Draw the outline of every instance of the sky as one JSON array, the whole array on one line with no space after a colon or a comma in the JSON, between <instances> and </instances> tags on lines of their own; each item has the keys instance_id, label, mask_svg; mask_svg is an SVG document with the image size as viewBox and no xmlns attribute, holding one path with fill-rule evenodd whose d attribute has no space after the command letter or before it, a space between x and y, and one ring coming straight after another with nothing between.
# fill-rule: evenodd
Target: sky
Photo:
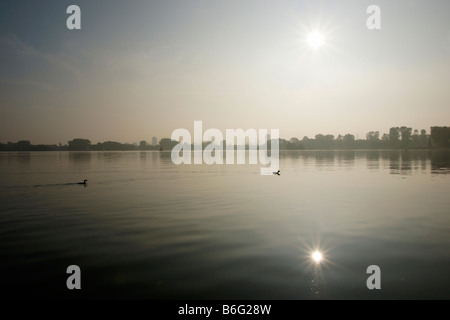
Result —
<instances>
[{"instance_id":1,"label":"sky","mask_svg":"<svg viewBox=\"0 0 450 320\"><path fill-rule=\"evenodd\" d=\"M64 144L74 138L88 138L94 143L110 140L121 142L151 141L152 137L169 137L176 128L185 128L193 132L194 120L203 120L203 128L233 129L278 129L282 138L313 136L319 133L336 135L350 133L362 139L368 131L388 132L390 127L403 125L428 132L431 125L450 125L450 1L362 1L241 0L125 1L55 1L0 1L0 142L29 140L34 144ZM66 8L73 3L81 8L81 30L68 30ZM374 4L381 8L381 30L368 30L366 23L368 18L367 7ZM308 41L308 34L318 32L323 38L323 45L315 50Z\"/></svg>"}]
</instances>

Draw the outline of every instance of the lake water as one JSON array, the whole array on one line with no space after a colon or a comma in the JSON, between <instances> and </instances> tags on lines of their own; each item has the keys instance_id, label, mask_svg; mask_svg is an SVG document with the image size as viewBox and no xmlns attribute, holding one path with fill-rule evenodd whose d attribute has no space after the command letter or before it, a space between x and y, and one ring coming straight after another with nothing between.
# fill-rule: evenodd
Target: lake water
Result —
<instances>
[{"instance_id":1,"label":"lake water","mask_svg":"<svg viewBox=\"0 0 450 320\"><path fill-rule=\"evenodd\" d=\"M281 176L260 176L260 165L173 165L168 152L70 152L0 153L0 276L2 293L10 297L194 299L385 299L450 298L450 153L446 151L294 151L280 153ZM77 264L81 269L81 290L71 291L66 288L66 267ZM381 270L381 290L368 290L366 268L377 264ZM322 252L324 260L319 264L310 259L314 249ZM88 186L71 184L88 178Z\"/></svg>"}]
</instances>

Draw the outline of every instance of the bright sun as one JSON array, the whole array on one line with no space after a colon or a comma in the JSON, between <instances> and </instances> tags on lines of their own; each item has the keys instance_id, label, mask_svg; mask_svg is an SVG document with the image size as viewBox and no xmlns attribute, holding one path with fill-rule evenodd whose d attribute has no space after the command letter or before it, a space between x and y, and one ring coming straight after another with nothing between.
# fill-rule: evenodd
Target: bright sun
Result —
<instances>
[{"instance_id":1,"label":"bright sun","mask_svg":"<svg viewBox=\"0 0 450 320\"><path fill-rule=\"evenodd\" d=\"M323 45L324 41L323 35L316 31L316 32L311 33L308 37L308 42L313 49L317 49Z\"/></svg>"},{"instance_id":2,"label":"bright sun","mask_svg":"<svg viewBox=\"0 0 450 320\"><path fill-rule=\"evenodd\" d=\"M312 258L316 263L320 263L323 259L323 255L321 254L322 253L316 250L312 254Z\"/></svg>"}]
</instances>

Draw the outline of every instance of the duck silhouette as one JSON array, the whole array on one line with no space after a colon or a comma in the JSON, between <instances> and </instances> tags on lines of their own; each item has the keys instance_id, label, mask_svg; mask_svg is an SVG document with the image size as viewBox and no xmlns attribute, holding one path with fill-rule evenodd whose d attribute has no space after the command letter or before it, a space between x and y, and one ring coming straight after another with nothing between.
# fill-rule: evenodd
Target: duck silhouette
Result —
<instances>
[{"instance_id":1,"label":"duck silhouette","mask_svg":"<svg viewBox=\"0 0 450 320\"><path fill-rule=\"evenodd\" d=\"M86 185L86 182L89 181L85 179L83 182L80 182L77 184L82 185Z\"/></svg>"}]
</instances>

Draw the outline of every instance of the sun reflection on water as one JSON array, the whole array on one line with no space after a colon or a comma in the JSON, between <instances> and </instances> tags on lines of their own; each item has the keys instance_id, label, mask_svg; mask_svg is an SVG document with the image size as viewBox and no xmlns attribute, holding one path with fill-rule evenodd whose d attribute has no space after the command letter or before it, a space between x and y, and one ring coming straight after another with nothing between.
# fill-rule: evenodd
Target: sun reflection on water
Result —
<instances>
[{"instance_id":1,"label":"sun reflection on water","mask_svg":"<svg viewBox=\"0 0 450 320\"><path fill-rule=\"evenodd\" d=\"M315 250L312 254L311 256L314 262L318 264L322 262L323 258L323 256L321 252L317 250Z\"/></svg>"}]
</instances>

